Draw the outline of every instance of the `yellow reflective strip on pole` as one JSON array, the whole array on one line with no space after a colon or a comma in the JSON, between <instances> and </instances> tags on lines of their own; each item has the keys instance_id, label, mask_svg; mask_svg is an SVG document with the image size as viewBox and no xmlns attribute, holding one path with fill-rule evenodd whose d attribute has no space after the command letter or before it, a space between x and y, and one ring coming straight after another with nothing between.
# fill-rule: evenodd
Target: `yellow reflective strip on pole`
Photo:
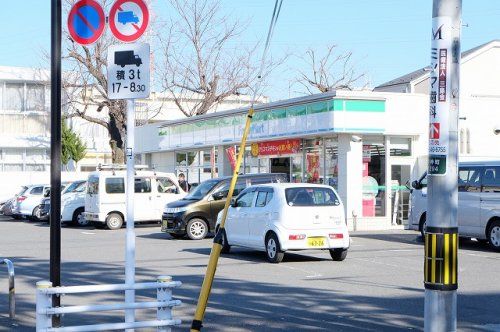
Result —
<instances>
[{"instance_id":1,"label":"yellow reflective strip on pole","mask_svg":"<svg viewBox=\"0 0 500 332\"><path fill-rule=\"evenodd\" d=\"M450 234L444 234L444 261L443 265L444 273L444 277L443 284L445 284L445 285L450 283L449 266L450 243Z\"/></svg>"},{"instance_id":2,"label":"yellow reflective strip on pole","mask_svg":"<svg viewBox=\"0 0 500 332\"><path fill-rule=\"evenodd\" d=\"M431 237L431 244L432 248L431 257L432 257L431 264L431 282L434 283L436 282L436 234L432 234Z\"/></svg>"},{"instance_id":3,"label":"yellow reflective strip on pole","mask_svg":"<svg viewBox=\"0 0 500 332\"><path fill-rule=\"evenodd\" d=\"M424 238L425 244L424 249L425 253L424 270L424 281L428 282L428 263L429 253L428 255L429 249L429 238L428 234L424 234Z\"/></svg>"},{"instance_id":4,"label":"yellow reflective strip on pole","mask_svg":"<svg viewBox=\"0 0 500 332\"><path fill-rule=\"evenodd\" d=\"M452 252L453 250L452 259L452 283L455 284L456 284L457 280L457 257L458 251L457 240L458 234L454 233L452 239L453 243Z\"/></svg>"},{"instance_id":5,"label":"yellow reflective strip on pole","mask_svg":"<svg viewBox=\"0 0 500 332\"><path fill-rule=\"evenodd\" d=\"M196 332L200 331L202 322L207 305L215 274L218 261L222 247L219 243L214 243L211 252L207 269L200 293L194 318L193 322L199 322L200 328L193 327L193 323L190 332ZM253 106L249 111L247 117L245 127L238 154L235 167L230 185L229 191L227 196L219 229L223 229L226 221L228 209L231 201L238 176L238 172L240 168L244 155L247 137L249 132L252 118L254 111Z\"/></svg>"}]
</instances>

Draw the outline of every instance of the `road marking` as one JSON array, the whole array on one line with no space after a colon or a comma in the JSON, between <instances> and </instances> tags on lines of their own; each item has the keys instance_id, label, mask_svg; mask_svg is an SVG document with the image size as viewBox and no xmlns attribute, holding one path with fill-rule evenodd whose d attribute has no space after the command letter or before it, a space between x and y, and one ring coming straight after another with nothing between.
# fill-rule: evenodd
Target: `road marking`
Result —
<instances>
[{"instance_id":1,"label":"road marking","mask_svg":"<svg viewBox=\"0 0 500 332\"><path fill-rule=\"evenodd\" d=\"M322 277L322 274L318 273L314 271L302 269L284 265L278 265L279 267L286 268L293 270L300 271L304 273L306 273L306 278L315 278ZM312 272L313 274L310 273Z\"/></svg>"},{"instance_id":2,"label":"road marking","mask_svg":"<svg viewBox=\"0 0 500 332\"><path fill-rule=\"evenodd\" d=\"M89 232L81 232L82 234L89 235L94 235L97 233Z\"/></svg>"}]
</instances>

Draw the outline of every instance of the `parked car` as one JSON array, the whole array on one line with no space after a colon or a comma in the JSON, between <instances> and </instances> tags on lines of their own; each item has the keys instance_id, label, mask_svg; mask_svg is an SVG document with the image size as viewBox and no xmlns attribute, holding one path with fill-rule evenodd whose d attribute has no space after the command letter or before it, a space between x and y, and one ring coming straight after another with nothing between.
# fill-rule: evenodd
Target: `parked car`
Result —
<instances>
[{"instance_id":1,"label":"parked car","mask_svg":"<svg viewBox=\"0 0 500 332\"><path fill-rule=\"evenodd\" d=\"M167 204L165 207L162 218L162 232L166 232L175 238L182 238L187 234L190 239L197 240L205 238L209 231L214 231L218 212L223 209L230 185L231 177L223 177L204 181L191 191L183 199ZM281 173L270 173L266 174L250 174L240 175L236 184L233 195L236 196L244 189L250 185L267 183L286 182L287 176Z\"/></svg>"},{"instance_id":2,"label":"parked car","mask_svg":"<svg viewBox=\"0 0 500 332\"><path fill-rule=\"evenodd\" d=\"M17 193L11 198L6 200L0 204L0 215L12 216L13 212L14 209L17 202L17 197L18 197L24 193L28 187L26 186L22 186L18 193Z\"/></svg>"},{"instance_id":3,"label":"parked car","mask_svg":"<svg viewBox=\"0 0 500 332\"><path fill-rule=\"evenodd\" d=\"M61 194L61 223L72 223L79 226L84 226L88 225L88 221L84 218L83 214L85 205L86 185L86 180L78 180L80 181L75 181L68 184ZM38 220L43 221L50 221L50 197L43 199L39 211Z\"/></svg>"},{"instance_id":4,"label":"parked car","mask_svg":"<svg viewBox=\"0 0 500 332\"><path fill-rule=\"evenodd\" d=\"M500 251L500 161L493 161L476 161L460 162L458 170L458 209L457 217L459 236L464 237L476 238L480 241L488 242L493 249ZM427 173L424 173L420 178L412 183L410 208L409 217L409 228L415 230L419 230L423 236L426 228L427 213Z\"/></svg>"},{"instance_id":5,"label":"parked car","mask_svg":"<svg viewBox=\"0 0 500 332\"><path fill-rule=\"evenodd\" d=\"M324 185L308 184L271 184L265 185L252 186L242 191L240 195L231 202L224 230L222 231L223 247L222 251L227 254L232 246L240 246L265 251L268 261L272 263L280 263L286 251L291 251L315 249L328 250L333 260L340 261L345 260L350 244L350 240L343 205L338 195L332 187ZM222 211L218 217L217 226L218 228L222 215Z\"/></svg>"},{"instance_id":6,"label":"parked car","mask_svg":"<svg viewBox=\"0 0 500 332\"><path fill-rule=\"evenodd\" d=\"M24 218L31 218L36 219L39 214L40 205L43 199L49 192L49 185L41 185L32 185L27 188L23 194L17 197L13 212L13 217L17 219Z\"/></svg>"},{"instance_id":7,"label":"parked car","mask_svg":"<svg viewBox=\"0 0 500 332\"><path fill-rule=\"evenodd\" d=\"M84 217L90 222L105 226L110 229L118 229L122 227L126 216L125 193L126 171L111 168L107 168L91 173L88 178ZM141 170L137 170L135 178L134 213L135 222L161 221L162 212L165 205L169 202L177 200L181 198L186 194L180 187L175 174Z\"/></svg>"}]
</instances>

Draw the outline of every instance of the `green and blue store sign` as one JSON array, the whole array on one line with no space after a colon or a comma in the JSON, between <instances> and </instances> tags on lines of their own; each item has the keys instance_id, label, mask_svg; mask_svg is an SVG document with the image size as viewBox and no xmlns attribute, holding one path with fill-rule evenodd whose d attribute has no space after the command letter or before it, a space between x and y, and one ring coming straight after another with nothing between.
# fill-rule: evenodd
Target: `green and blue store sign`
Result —
<instances>
[{"instance_id":1,"label":"green and blue store sign","mask_svg":"<svg viewBox=\"0 0 500 332\"><path fill-rule=\"evenodd\" d=\"M367 100L333 99L331 100L313 102L256 111L253 118L249 136L249 141L268 140L325 133L350 133L383 134L385 130L385 117L386 109L384 100ZM160 150L170 150L200 146L219 145L236 143L240 141L245 124L246 114L233 114L214 118L198 120L194 119L190 122L176 125L166 126L159 129L160 143Z\"/></svg>"}]
</instances>

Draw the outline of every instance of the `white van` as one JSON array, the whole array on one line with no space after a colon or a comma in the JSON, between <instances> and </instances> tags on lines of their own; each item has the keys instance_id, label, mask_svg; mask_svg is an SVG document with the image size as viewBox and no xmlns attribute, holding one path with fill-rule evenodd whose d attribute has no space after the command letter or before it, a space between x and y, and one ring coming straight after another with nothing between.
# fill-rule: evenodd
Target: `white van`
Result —
<instances>
[{"instance_id":1,"label":"white van","mask_svg":"<svg viewBox=\"0 0 500 332\"><path fill-rule=\"evenodd\" d=\"M110 229L118 229L122 227L126 214L125 196L126 174L126 170L117 170L113 168L106 169L102 169L89 174L87 185L87 193L85 199L85 210L84 217L90 222L107 226ZM172 173L168 173L140 170L136 170L135 175L134 218L136 222L156 221L160 222L164 207L167 203L183 198L186 194L180 187L175 175Z\"/></svg>"},{"instance_id":2,"label":"white van","mask_svg":"<svg viewBox=\"0 0 500 332\"><path fill-rule=\"evenodd\" d=\"M458 213L457 213L459 232L459 236L475 238L484 242L488 241L493 249L500 251L500 160L496 161L468 161L459 163L458 182ZM423 234L426 226L427 196L427 175L426 173L418 180L412 182L411 197L409 220L409 229L418 230Z\"/></svg>"}]
</instances>

